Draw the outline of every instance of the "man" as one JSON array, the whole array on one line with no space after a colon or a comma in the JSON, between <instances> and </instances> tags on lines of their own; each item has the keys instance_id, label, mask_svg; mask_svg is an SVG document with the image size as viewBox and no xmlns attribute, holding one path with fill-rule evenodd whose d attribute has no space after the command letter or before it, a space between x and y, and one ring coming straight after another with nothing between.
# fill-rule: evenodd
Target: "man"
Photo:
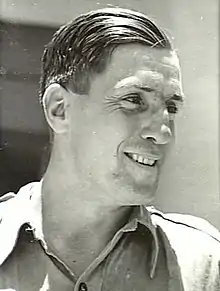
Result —
<instances>
[{"instance_id":1,"label":"man","mask_svg":"<svg viewBox=\"0 0 220 291\"><path fill-rule=\"evenodd\" d=\"M46 48L42 60L41 98L46 118L51 130L52 144L51 155L48 167L41 181L25 185L17 194L9 193L3 197L0 206L1 219L0 230L0 290L77 290L82 291L145 290L150 291L161 290L184 291L220 290L219 270L220 250L220 233L206 221L191 216L174 214L164 214L151 207L158 184L159 175L167 153L174 139L174 118L183 99L178 58L165 33L144 15L133 11L117 8L108 8L87 13L60 28Z\"/></svg>"}]
</instances>

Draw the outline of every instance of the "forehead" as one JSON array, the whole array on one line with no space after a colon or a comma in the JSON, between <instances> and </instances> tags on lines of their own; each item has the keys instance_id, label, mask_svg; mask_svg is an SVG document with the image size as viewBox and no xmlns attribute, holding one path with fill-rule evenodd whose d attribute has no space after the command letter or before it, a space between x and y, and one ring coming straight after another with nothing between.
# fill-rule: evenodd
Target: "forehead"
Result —
<instances>
[{"instance_id":1,"label":"forehead","mask_svg":"<svg viewBox=\"0 0 220 291\"><path fill-rule=\"evenodd\" d=\"M137 44L127 44L118 46L114 51L104 73L98 76L93 84L101 90L107 91L112 89L123 88L137 85L138 86L150 86L154 89L160 89L164 91L172 89L172 91L182 91L181 80L181 75L180 71L179 60L175 52L165 49L151 48L145 45Z\"/></svg>"},{"instance_id":2,"label":"forehead","mask_svg":"<svg viewBox=\"0 0 220 291\"><path fill-rule=\"evenodd\" d=\"M110 63L107 69L109 72L114 74L117 72L118 79L123 80L123 77L136 76L146 82L149 78L154 80L171 79L180 80L180 69L179 60L175 52L165 49L151 48L144 45L138 44L130 44L128 45L120 46L116 49L112 55Z\"/></svg>"}]
</instances>

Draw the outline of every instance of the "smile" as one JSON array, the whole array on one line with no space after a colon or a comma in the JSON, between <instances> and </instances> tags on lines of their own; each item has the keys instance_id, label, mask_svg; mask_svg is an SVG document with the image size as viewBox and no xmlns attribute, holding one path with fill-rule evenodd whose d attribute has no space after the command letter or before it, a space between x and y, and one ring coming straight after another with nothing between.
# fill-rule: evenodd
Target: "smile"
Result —
<instances>
[{"instance_id":1,"label":"smile","mask_svg":"<svg viewBox=\"0 0 220 291\"><path fill-rule=\"evenodd\" d=\"M148 166L152 167L155 166L155 165L157 161L156 159L152 159L144 157L136 153L129 153L125 152L125 155L132 160L137 163L141 165Z\"/></svg>"}]
</instances>

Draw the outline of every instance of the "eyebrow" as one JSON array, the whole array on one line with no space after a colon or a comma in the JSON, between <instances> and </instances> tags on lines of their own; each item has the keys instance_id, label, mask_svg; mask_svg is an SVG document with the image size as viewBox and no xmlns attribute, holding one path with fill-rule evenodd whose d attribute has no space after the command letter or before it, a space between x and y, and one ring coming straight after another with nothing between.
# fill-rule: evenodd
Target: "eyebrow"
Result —
<instances>
[{"instance_id":1,"label":"eyebrow","mask_svg":"<svg viewBox=\"0 0 220 291\"><path fill-rule=\"evenodd\" d=\"M132 87L134 87L138 89L142 90L146 92L155 92L156 90L147 86L142 86L135 84L134 83Z\"/></svg>"},{"instance_id":2,"label":"eyebrow","mask_svg":"<svg viewBox=\"0 0 220 291\"><path fill-rule=\"evenodd\" d=\"M156 90L148 86L140 85L136 83L130 82L132 83L126 83L119 86L116 86L118 87L114 89L118 89L131 88L133 87L137 89L139 89L145 92L156 92ZM176 101L183 102L185 98L184 94L176 94L176 93L171 96L169 96L169 100L171 99Z\"/></svg>"},{"instance_id":3,"label":"eyebrow","mask_svg":"<svg viewBox=\"0 0 220 291\"><path fill-rule=\"evenodd\" d=\"M181 102L183 102L185 98L185 96L183 95L173 94L175 95L172 95L170 99Z\"/></svg>"},{"instance_id":4,"label":"eyebrow","mask_svg":"<svg viewBox=\"0 0 220 291\"><path fill-rule=\"evenodd\" d=\"M115 89L116 89L132 88L133 87L144 91L147 92L152 92L156 91L156 90L147 86L140 85L136 83L128 83L115 87Z\"/></svg>"},{"instance_id":5,"label":"eyebrow","mask_svg":"<svg viewBox=\"0 0 220 291\"><path fill-rule=\"evenodd\" d=\"M142 90L146 92L155 92L156 90L147 86L140 86L136 84L135 84L132 86L138 89ZM174 94L168 98L176 101L182 102L184 101L184 97L185 97L182 93L182 95L176 94Z\"/></svg>"}]
</instances>

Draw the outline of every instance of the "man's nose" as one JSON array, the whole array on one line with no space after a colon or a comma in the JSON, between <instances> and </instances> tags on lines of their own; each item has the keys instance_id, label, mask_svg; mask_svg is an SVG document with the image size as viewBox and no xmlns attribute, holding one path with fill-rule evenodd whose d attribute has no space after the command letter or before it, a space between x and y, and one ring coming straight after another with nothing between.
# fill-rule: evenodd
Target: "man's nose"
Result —
<instances>
[{"instance_id":1,"label":"man's nose","mask_svg":"<svg viewBox=\"0 0 220 291\"><path fill-rule=\"evenodd\" d=\"M171 129L169 125L169 115L166 109L163 113L162 118L157 118L154 120L152 120L151 124L146 125L148 126L143 126L140 133L141 138L147 140L147 139L151 140L156 144L165 144L169 143L172 138L172 133Z\"/></svg>"},{"instance_id":2,"label":"man's nose","mask_svg":"<svg viewBox=\"0 0 220 291\"><path fill-rule=\"evenodd\" d=\"M170 128L166 125L162 124L160 129L156 130L152 130L148 128L143 128L140 135L142 139L147 139L151 140L156 144L165 144L169 143L172 137L172 133Z\"/></svg>"}]
</instances>

